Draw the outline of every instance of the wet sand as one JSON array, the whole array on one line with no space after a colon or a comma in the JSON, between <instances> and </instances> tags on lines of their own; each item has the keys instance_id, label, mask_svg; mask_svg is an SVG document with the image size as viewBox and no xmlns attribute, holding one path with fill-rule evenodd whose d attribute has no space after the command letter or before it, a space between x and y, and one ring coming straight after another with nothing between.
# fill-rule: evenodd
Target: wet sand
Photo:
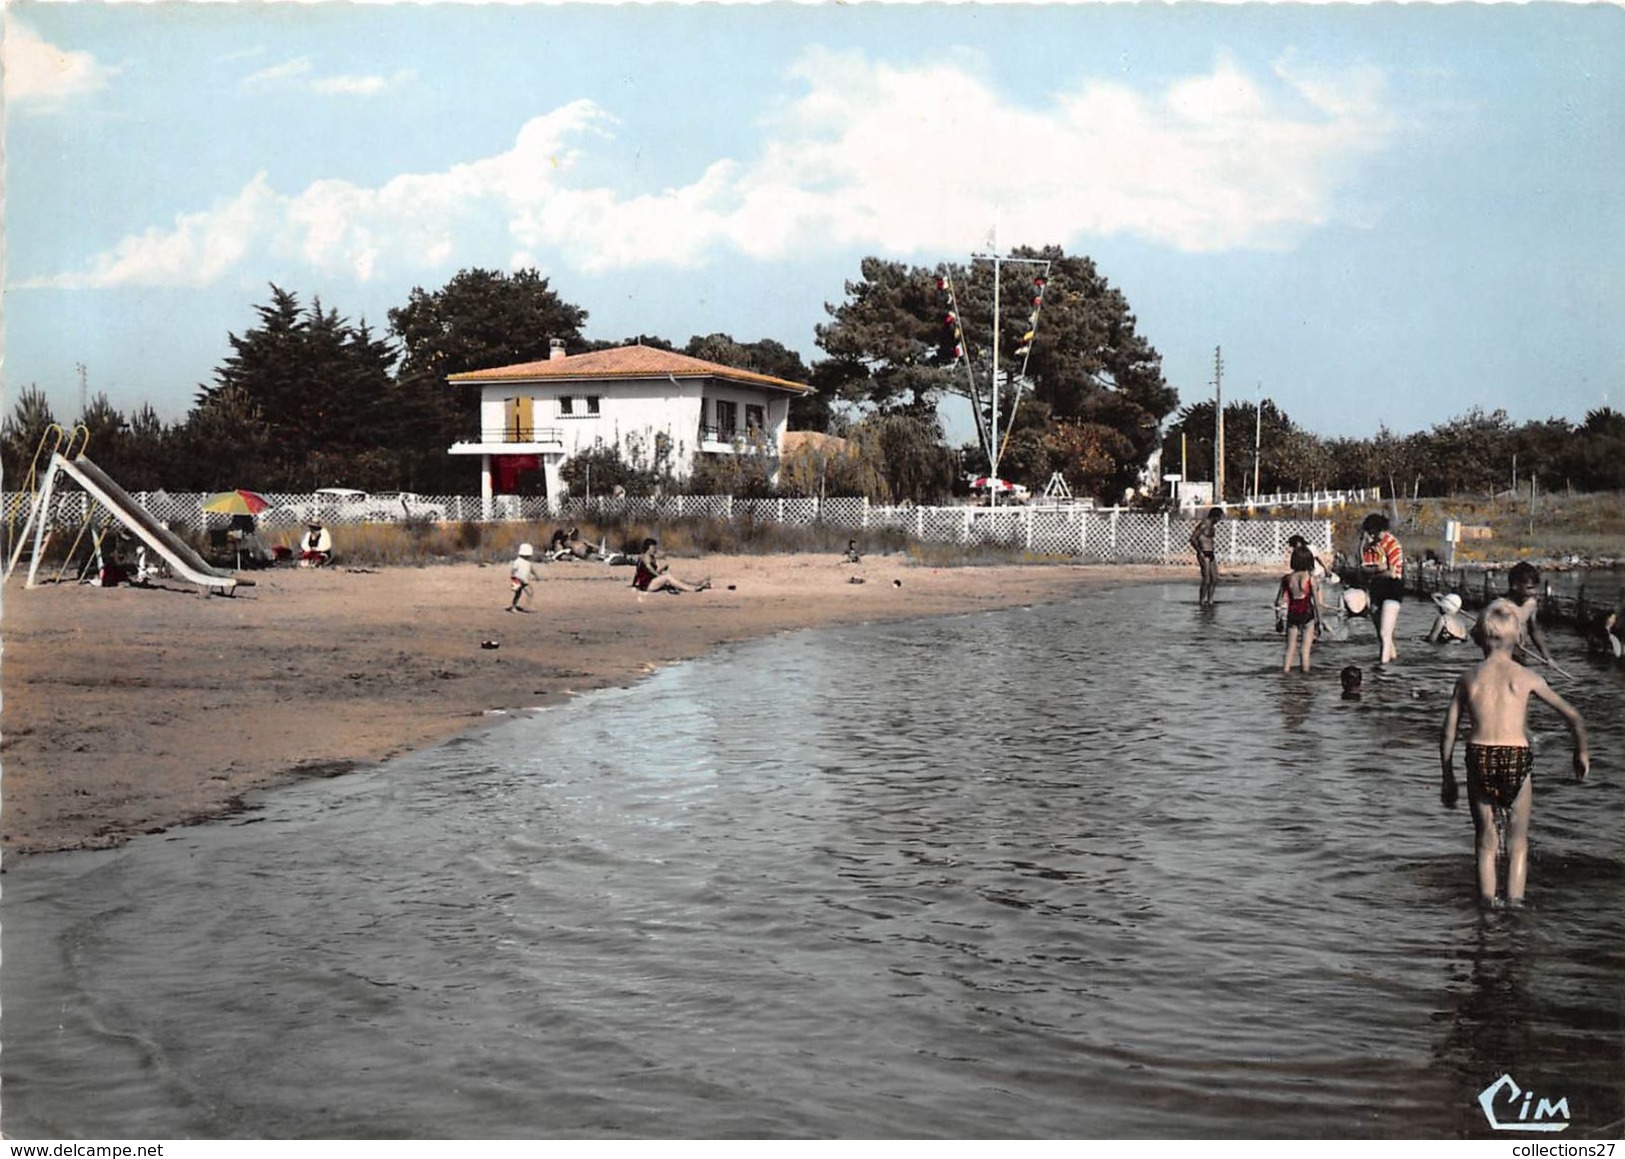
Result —
<instances>
[{"instance_id":1,"label":"wet sand","mask_svg":"<svg viewBox=\"0 0 1625 1159\"><path fill-rule=\"evenodd\" d=\"M631 570L584 562L542 565L532 614L508 614L507 565L466 563L375 571L282 569L252 574L256 585L229 599L175 582L151 589L51 585L27 591L17 579L5 586L0 667L0 844L6 856L116 845L133 837L242 810L244 793L295 779L334 775L438 742L471 727L594 689L631 684L662 665L690 659L726 643L804 627L951 614L1059 600L1100 585L1140 579L1191 578L1192 568L1139 566L923 567L899 557L871 557L855 567L825 555L675 559L676 575L712 577L713 590L689 595L641 594L629 589Z\"/></svg>"}]
</instances>

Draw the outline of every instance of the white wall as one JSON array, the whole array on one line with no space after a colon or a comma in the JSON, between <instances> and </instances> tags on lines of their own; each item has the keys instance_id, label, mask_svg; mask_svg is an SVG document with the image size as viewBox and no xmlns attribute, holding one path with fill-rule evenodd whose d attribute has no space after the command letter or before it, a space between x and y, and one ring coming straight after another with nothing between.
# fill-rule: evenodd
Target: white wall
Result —
<instances>
[{"instance_id":1,"label":"white wall","mask_svg":"<svg viewBox=\"0 0 1625 1159\"><path fill-rule=\"evenodd\" d=\"M680 475L687 475L699 446L700 426L714 427L717 423L715 400L733 401L738 406L737 429L742 436L746 428L746 405L764 407L764 430L770 445L777 448L788 425L789 398L731 383L688 379L651 378L605 382L487 384L482 388L481 431L496 432L505 429L506 400L520 396L533 399L532 423L535 428L559 431L566 457L572 457L600 443L620 447L628 459L628 435L640 438L644 460L652 456L655 434L666 434L672 442L672 468ZM588 415L586 400L590 394L599 397L599 414ZM573 399L572 415L560 414L560 397Z\"/></svg>"}]
</instances>

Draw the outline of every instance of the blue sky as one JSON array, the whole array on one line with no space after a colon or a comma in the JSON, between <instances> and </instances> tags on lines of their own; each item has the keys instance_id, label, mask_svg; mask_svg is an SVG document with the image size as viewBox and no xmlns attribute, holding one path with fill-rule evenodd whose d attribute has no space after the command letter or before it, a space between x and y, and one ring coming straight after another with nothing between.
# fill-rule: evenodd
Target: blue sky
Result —
<instances>
[{"instance_id":1,"label":"blue sky","mask_svg":"<svg viewBox=\"0 0 1625 1159\"><path fill-rule=\"evenodd\" d=\"M967 260L996 228L999 246L1055 244L1090 257L1126 297L1184 403L1211 397L1214 347L1224 348L1226 399L1272 398L1299 424L1327 436L1424 429L1482 405L1525 421L1625 403L1625 8L1575 5L412 5L9 3L6 9L5 410L22 387L37 383L62 419L78 413L78 371L126 413L145 402L179 420L276 284L381 330L416 285L433 291L463 267L537 267L565 299L589 310L589 338L726 332L743 341L772 337L815 359L814 328L870 252L920 265Z\"/></svg>"}]
</instances>

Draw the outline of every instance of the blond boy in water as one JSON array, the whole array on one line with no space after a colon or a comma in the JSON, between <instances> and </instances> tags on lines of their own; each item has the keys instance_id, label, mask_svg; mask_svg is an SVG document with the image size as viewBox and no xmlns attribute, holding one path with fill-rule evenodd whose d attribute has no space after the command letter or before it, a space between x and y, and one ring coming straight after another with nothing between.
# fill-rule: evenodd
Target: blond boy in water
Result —
<instances>
[{"instance_id":1,"label":"blond boy in water","mask_svg":"<svg viewBox=\"0 0 1625 1159\"><path fill-rule=\"evenodd\" d=\"M1527 710L1530 695L1550 704L1566 721L1574 740L1573 766L1577 780L1583 780L1590 766L1583 718L1539 674L1515 662L1512 654L1520 635L1520 618L1508 601L1494 600L1480 619L1479 641L1486 659L1458 679L1440 736L1441 800L1452 807L1459 796L1452 761L1462 712L1468 716L1467 781L1476 837L1477 871L1481 902L1491 906L1497 905L1498 812L1505 817L1508 843L1507 904L1522 904L1527 874L1528 829L1532 807L1532 757L1527 732Z\"/></svg>"}]
</instances>

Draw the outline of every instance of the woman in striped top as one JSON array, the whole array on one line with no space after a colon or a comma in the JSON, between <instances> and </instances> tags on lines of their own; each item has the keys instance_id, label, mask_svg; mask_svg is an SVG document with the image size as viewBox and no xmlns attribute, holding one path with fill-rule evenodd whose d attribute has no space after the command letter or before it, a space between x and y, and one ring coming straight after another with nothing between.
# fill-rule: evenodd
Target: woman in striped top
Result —
<instances>
[{"instance_id":1,"label":"woman in striped top","mask_svg":"<svg viewBox=\"0 0 1625 1159\"><path fill-rule=\"evenodd\" d=\"M1400 607L1404 594L1403 576L1404 566L1403 549L1395 537L1388 532L1388 519L1379 513L1371 513L1362 523L1361 571L1367 577L1373 616L1378 628L1380 647L1379 664L1385 664L1398 659L1394 638Z\"/></svg>"}]
</instances>

